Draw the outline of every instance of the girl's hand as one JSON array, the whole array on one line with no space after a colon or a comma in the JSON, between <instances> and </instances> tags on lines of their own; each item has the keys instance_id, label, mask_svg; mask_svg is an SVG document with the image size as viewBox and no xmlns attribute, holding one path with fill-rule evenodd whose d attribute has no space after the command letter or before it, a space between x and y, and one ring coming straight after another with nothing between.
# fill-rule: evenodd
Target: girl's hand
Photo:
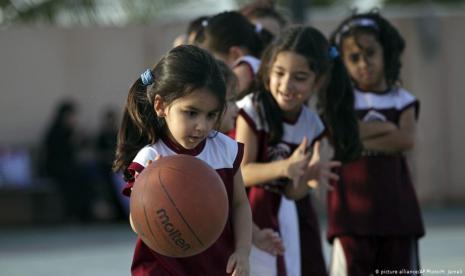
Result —
<instances>
[{"instance_id":1,"label":"girl's hand","mask_svg":"<svg viewBox=\"0 0 465 276\"><path fill-rule=\"evenodd\" d=\"M154 160L148 160L145 167L147 167L153 163L153 162L158 160L163 157L161 156L163 155L157 155ZM139 175L140 174L139 172L135 172L134 176L135 180ZM131 189L132 191L132 188Z\"/></svg>"},{"instance_id":2,"label":"girl's hand","mask_svg":"<svg viewBox=\"0 0 465 276\"><path fill-rule=\"evenodd\" d=\"M320 162L320 153L319 155L320 147L320 143L316 142L313 148L313 154L312 158L308 164L306 171L304 176L307 181L307 185L311 188L316 188L322 185L329 190L333 189L331 185L329 185L329 180L335 180L335 181L339 180L339 176L331 171L333 170L331 169L341 166L341 162L337 161L324 162Z\"/></svg>"},{"instance_id":3,"label":"girl's hand","mask_svg":"<svg viewBox=\"0 0 465 276\"><path fill-rule=\"evenodd\" d=\"M229 257L226 270L226 273L232 273L232 276L249 276L249 252L248 252L244 250L237 250Z\"/></svg>"},{"instance_id":4,"label":"girl's hand","mask_svg":"<svg viewBox=\"0 0 465 276\"><path fill-rule=\"evenodd\" d=\"M283 255L285 248L281 238L277 232L269 228L265 228L257 231L254 231L252 239L253 244L258 248L272 255Z\"/></svg>"},{"instance_id":5,"label":"girl's hand","mask_svg":"<svg viewBox=\"0 0 465 276\"><path fill-rule=\"evenodd\" d=\"M300 179L303 175L305 173L305 169L309 161L311 156L311 152L307 152L306 149L308 142L308 138L304 137L300 145L299 145L288 159L286 159L285 176L290 179Z\"/></svg>"},{"instance_id":6,"label":"girl's hand","mask_svg":"<svg viewBox=\"0 0 465 276\"><path fill-rule=\"evenodd\" d=\"M154 160L148 160L146 166L147 167L153 163L153 162L158 160L162 158L164 156L160 155L157 155Z\"/></svg>"}]
</instances>

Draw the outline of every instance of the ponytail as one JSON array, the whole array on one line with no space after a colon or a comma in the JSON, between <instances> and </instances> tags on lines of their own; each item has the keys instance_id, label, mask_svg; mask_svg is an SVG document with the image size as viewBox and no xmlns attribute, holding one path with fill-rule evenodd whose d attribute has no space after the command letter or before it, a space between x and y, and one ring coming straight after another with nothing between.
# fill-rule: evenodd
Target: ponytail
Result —
<instances>
[{"instance_id":1,"label":"ponytail","mask_svg":"<svg viewBox=\"0 0 465 276\"><path fill-rule=\"evenodd\" d=\"M167 131L165 119L157 116L154 107L154 100L156 96L161 97L166 105L170 105L177 99L184 97L200 88L206 88L218 101L221 112L226 108L226 87L219 67L213 56L201 48L191 45L182 45L172 49L160 59L153 69L146 70L135 82L129 90L118 135L116 157L113 167L115 171L122 171L130 178L127 169L137 154L143 147L156 143Z\"/></svg>"},{"instance_id":2,"label":"ponytail","mask_svg":"<svg viewBox=\"0 0 465 276\"><path fill-rule=\"evenodd\" d=\"M326 81L327 85L326 89L322 89L318 94L318 99L317 108L319 112L329 129L330 135L335 152L334 159L346 162L353 160L359 157L362 149L362 145L360 141L359 136L357 120L354 108L354 96L350 79L340 56L334 52L335 48L331 46L329 54L333 60L329 77Z\"/></svg>"},{"instance_id":3,"label":"ponytail","mask_svg":"<svg viewBox=\"0 0 465 276\"><path fill-rule=\"evenodd\" d=\"M122 171L126 174L127 167L135 157L139 150L148 144L153 144L158 140L159 136L165 130L165 121L156 116L151 98L148 94L147 85L144 85L140 77L130 88L123 114L121 125L118 134L116 156L113 167L114 171Z\"/></svg>"},{"instance_id":4,"label":"ponytail","mask_svg":"<svg viewBox=\"0 0 465 276\"><path fill-rule=\"evenodd\" d=\"M259 89L254 95L254 107L258 112L259 117L260 121L265 124L269 134L268 138L268 142L270 145L274 145L280 142L284 132L282 123L283 121L281 109L270 92L264 89Z\"/></svg>"}]
</instances>

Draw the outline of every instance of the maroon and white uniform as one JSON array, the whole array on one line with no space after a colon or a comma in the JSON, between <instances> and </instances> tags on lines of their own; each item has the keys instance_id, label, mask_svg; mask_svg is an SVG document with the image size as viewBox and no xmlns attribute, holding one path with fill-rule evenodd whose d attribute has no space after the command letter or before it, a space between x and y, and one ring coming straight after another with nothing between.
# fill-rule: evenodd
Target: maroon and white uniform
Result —
<instances>
[{"instance_id":1,"label":"maroon and white uniform","mask_svg":"<svg viewBox=\"0 0 465 276\"><path fill-rule=\"evenodd\" d=\"M212 131L209 137L192 150L187 150L178 146L172 141L167 138L159 139L155 144L144 147L136 156L129 169L134 174L136 172L140 173L148 163L149 160L154 160L158 155L165 156L180 154L186 154L194 156L204 161L216 170L225 184L229 202L229 215L225 228L217 241L209 248L205 251L195 256L184 258L174 258L163 256L149 249L140 238L138 238L134 254L131 270L133 275L143 276L150 275L191 276L194 275L202 276L209 275L227 275L226 272L227 261L234 250L235 243L231 213L233 209L231 205L233 201L234 176L239 169L243 154L243 145L231 139L223 134ZM129 182L123 191L125 195L130 196L130 191L135 182Z\"/></svg>"},{"instance_id":2,"label":"maroon and white uniform","mask_svg":"<svg viewBox=\"0 0 465 276\"><path fill-rule=\"evenodd\" d=\"M343 248L348 275L367 275L373 272L366 270L368 266L363 267L362 262L368 263L372 262L371 269L380 269L387 266L396 269L395 265L407 262L408 268L416 269L417 261L408 259L417 259L416 239L424 235L424 228L420 212L419 206L411 180L405 156L401 154L390 154L365 150L359 159L343 165L339 170L340 180L332 183L335 190L328 192L328 238L331 243L336 239L335 248ZM358 119L364 121L389 121L398 125L402 113L407 109L413 107L417 118L419 109L419 101L405 89L397 88L381 93L377 93L355 90L355 107ZM381 259L375 260L375 254L384 255L385 260L397 258L392 264L383 263Z\"/></svg>"},{"instance_id":3,"label":"maroon and white uniform","mask_svg":"<svg viewBox=\"0 0 465 276\"><path fill-rule=\"evenodd\" d=\"M261 63L259 59L253 56L249 55L245 55L237 59L234 63L233 68L237 66L242 64L246 64L249 67L252 78L254 78L256 74L257 74Z\"/></svg>"},{"instance_id":4,"label":"maroon and white uniform","mask_svg":"<svg viewBox=\"0 0 465 276\"><path fill-rule=\"evenodd\" d=\"M250 55L246 55L237 59L234 63L233 68L242 64L246 64L248 66L251 79L255 79L255 77L258 72L260 67L261 61L255 57ZM234 139L235 139L236 131L235 127L227 133L228 136ZM241 106L242 101L237 101L236 104L239 108L241 108L240 104Z\"/></svg>"},{"instance_id":5,"label":"maroon and white uniform","mask_svg":"<svg viewBox=\"0 0 465 276\"><path fill-rule=\"evenodd\" d=\"M279 256L277 260L278 270L278 275L322 275L326 274L325 264L322 252L318 221L310 199L309 195L298 201L292 201L285 198L281 192L284 185L289 185L289 181L285 179L279 179L270 183L263 185L251 187L248 191L248 195L252 210L253 219L259 228L270 228L280 232L286 249L284 259ZM270 145L268 141L269 133L265 122L262 122L254 106L254 94L249 94L239 102L241 107L239 113L255 133L257 137L258 154L256 162L263 163L284 159L289 157L302 141L305 136L313 143L323 135L325 128L317 114L304 106L296 121L283 123L283 136L281 141L275 145Z\"/></svg>"}]
</instances>

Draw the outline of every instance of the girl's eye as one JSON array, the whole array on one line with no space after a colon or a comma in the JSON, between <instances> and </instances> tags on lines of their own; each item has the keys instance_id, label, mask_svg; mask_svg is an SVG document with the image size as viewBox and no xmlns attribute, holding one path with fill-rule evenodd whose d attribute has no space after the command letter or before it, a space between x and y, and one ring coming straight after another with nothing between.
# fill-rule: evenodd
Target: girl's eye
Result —
<instances>
[{"instance_id":1,"label":"girl's eye","mask_svg":"<svg viewBox=\"0 0 465 276\"><path fill-rule=\"evenodd\" d=\"M354 63L357 63L359 61L360 57L360 55L358 54L351 54L349 57L350 61Z\"/></svg>"},{"instance_id":2,"label":"girl's eye","mask_svg":"<svg viewBox=\"0 0 465 276\"><path fill-rule=\"evenodd\" d=\"M185 113L185 114L190 117L194 117L198 114L197 113L196 111L191 111L187 110L183 112Z\"/></svg>"},{"instance_id":3,"label":"girl's eye","mask_svg":"<svg viewBox=\"0 0 465 276\"><path fill-rule=\"evenodd\" d=\"M301 81L306 81L307 79L307 77L305 76L295 76L294 78L295 80L300 82Z\"/></svg>"},{"instance_id":4,"label":"girl's eye","mask_svg":"<svg viewBox=\"0 0 465 276\"><path fill-rule=\"evenodd\" d=\"M216 112L212 113L210 113L207 115L208 119L216 119L218 115L218 113Z\"/></svg>"},{"instance_id":5,"label":"girl's eye","mask_svg":"<svg viewBox=\"0 0 465 276\"><path fill-rule=\"evenodd\" d=\"M375 54L375 50L373 49L367 49L365 52L366 57L367 57L369 58L374 56Z\"/></svg>"},{"instance_id":6,"label":"girl's eye","mask_svg":"<svg viewBox=\"0 0 465 276\"><path fill-rule=\"evenodd\" d=\"M277 76L282 76L285 74L283 72L279 71L274 71L274 74Z\"/></svg>"}]
</instances>

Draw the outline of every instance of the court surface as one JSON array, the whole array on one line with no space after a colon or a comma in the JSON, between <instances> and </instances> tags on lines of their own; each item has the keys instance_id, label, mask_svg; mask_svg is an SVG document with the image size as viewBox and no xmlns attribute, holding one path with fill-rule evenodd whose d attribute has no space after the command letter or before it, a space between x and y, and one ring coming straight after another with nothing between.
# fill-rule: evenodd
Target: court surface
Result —
<instances>
[{"instance_id":1,"label":"court surface","mask_svg":"<svg viewBox=\"0 0 465 276\"><path fill-rule=\"evenodd\" d=\"M44 276L57 275L78 276L110 275L114 276L125 275L130 275L129 270L131 262L134 244L136 237L126 224L100 224L81 225L22 227L1 227L0 232L0 275L5 276ZM423 211L424 218L427 229L427 235L420 241L421 263L422 267L425 271L423 275L465 275L465 206L445 209L441 208L428 209ZM324 253L328 260L330 249L325 241ZM322 217L321 225L325 226L326 222Z\"/></svg>"}]
</instances>

